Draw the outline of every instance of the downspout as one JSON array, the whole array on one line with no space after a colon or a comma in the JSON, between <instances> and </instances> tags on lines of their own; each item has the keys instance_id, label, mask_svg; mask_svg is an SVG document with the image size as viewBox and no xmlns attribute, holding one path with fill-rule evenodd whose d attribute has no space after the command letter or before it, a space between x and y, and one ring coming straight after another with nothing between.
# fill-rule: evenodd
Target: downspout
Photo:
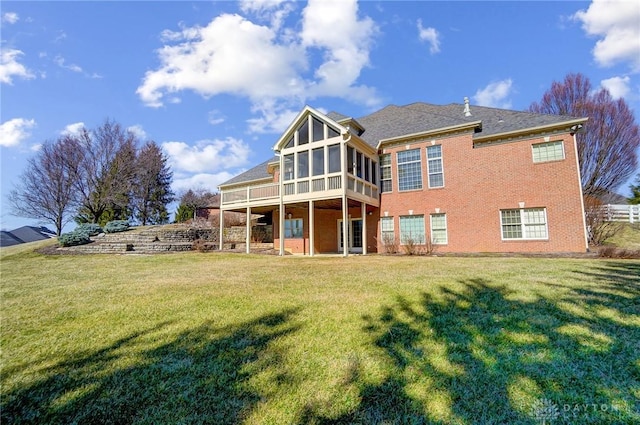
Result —
<instances>
[{"instance_id":1,"label":"downspout","mask_svg":"<svg viewBox=\"0 0 640 425\"><path fill-rule=\"evenodd\" d=\"M589 252L589 246L587 226L586 219L586 215L583 192L582 189L581 175L580 164L578 154L577 144L577 140L576 136L577 132L582 130L582 125L576 125L571 128L571 134L573 138L573 145L575 156L577 170L578 180L578 184L580 196L582 217L583 227L585 242L585 248L586 252Z\"/></svg>"}]
</instances>

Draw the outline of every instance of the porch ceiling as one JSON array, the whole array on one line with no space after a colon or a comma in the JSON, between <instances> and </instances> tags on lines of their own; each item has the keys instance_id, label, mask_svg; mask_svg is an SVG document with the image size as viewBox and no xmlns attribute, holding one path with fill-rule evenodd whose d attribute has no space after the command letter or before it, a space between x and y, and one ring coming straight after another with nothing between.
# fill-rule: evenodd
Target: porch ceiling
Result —
<instances>
[{"instance_id":1,"label":"porch ceiling","mask_svg":"<svg viewBox=\"0 0 640 425\"><path fill-rule=\"evenodd\" d=\"M342 206L342 200L339 198L335 198L331 199L319 200L314 201L314 205L315 209L337 210L341 210ZM269 205L267 206L259 206L251 207L251 214L260 214L265 215L278 209L280 205ZM284 204L288 208L293 208L308 209L310 203L306 202L299 202L295 203L290 203ZM348 199L348 207L353 208L360 207L361 202L353 199ZM224 211L246 212L246 208L238 208L236 209L229 209ZM367 212L375 211L376 207L367 204Z\"/></svg>"}]
</instances>

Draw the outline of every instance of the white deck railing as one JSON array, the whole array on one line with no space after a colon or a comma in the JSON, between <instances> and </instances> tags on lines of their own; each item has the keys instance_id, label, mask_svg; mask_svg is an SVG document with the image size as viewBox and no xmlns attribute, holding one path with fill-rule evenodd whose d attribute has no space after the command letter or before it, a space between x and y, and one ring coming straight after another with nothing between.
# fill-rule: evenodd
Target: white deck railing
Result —
<instances>
[{"instance_id":1,"label":"white deck railing","mask_svg":"<svg viewBox=\"0 0 640 425\"><path fill-rule=\"evenodd\" d=\"M334 174L332 175L316 176L303 179L298 179L287 181L283 183L283 194L285 201L288 196L292 196L338 190L343 189L343 183L341 174ZM253 202L275 200L279 198L279 183L271 183L254 186L248 186L235 189L222 191L222 205L224 206L255 203ZM350 175L347 179L347 189L369 197L378 198L378 187L371 183L356 177Z\"/></svg>"}]
</instances>

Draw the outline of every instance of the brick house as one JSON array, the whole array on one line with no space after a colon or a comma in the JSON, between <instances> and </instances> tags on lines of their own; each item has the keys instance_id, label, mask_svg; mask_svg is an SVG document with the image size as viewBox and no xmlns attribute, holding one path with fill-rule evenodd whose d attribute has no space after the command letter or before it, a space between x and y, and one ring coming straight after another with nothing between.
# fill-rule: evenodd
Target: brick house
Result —
<instances>
[{"instance_id":1,"label":"brick house","mask_svg":"<svg viewBox=\"0 0 640 425\"><path fill-rule=\"evenodd\" d=\"M436 105L421 103L398 106L391 105L369 115L356 119L333 112L326 114L306 106L273 146L276 156L220 185L221 210L263 215L272 220L274 247L280 251L313 255L317 253L371 253L412 246L420 250L443 252L584 252L587 248L583 202L574 133L580 130L587 119L547 115L469 105L467 98L464 104ZM245 237L250 240L250 226Z\"/></svg>"}]
</instances>

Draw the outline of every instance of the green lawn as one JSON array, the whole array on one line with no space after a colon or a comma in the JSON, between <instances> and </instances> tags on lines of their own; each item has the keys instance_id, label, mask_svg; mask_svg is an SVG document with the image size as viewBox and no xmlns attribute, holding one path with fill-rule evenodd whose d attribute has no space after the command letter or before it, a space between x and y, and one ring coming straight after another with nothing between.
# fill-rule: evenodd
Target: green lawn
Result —
<instances>
[{"instance_id":1,"label":"green lawn","mask_svg":"<svg viewBox=\"0 0 640 425\"><path fill-rule=\"evenodd\" d=\"M640 260L397 257L377 256L303 258L211 253L189 253L165 255L42 256L25 249L1 252L2 423L71 423L352 424L550 424L640 424Z\"/></svg>"}]
</instances>

